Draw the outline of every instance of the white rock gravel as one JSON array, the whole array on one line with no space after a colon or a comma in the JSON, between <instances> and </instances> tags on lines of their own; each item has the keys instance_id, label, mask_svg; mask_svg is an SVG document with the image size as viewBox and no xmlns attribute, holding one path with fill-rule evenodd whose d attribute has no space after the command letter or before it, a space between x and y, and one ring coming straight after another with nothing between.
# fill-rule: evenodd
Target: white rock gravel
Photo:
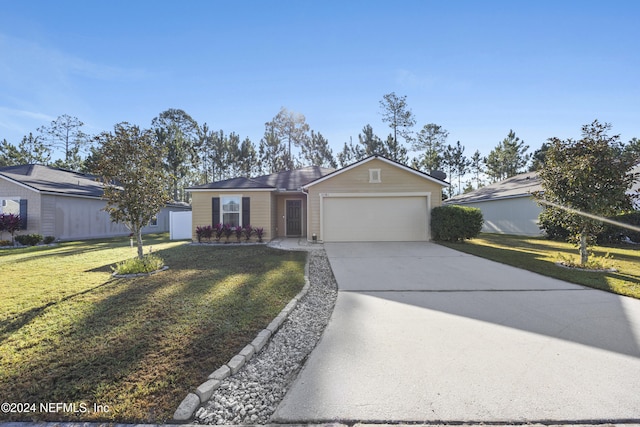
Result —
<instances>
[{"instance_id":1,"label":"white rock gravel","mask_svg":"<svg viewBox=\"0 0 640 427\"><path fill-rule=\"evenodd\" d=\"M234 375L223 380L210 399L196 411L194 424L267 424L309 354L316 345L330 317L337 295L336 283L324 250L309 251L309 274L310 288L307 294L301 299L277 332L273 335L269 343Z\"/></svg>"}]
</instances>

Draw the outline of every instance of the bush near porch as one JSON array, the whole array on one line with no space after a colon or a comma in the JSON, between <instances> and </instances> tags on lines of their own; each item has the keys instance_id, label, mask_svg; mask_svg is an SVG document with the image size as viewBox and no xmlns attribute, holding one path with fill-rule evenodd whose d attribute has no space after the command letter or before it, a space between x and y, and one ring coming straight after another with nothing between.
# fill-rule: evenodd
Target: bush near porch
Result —
<instances>
[{"instance_id":1,"label":"bush near porch","mask_svg":"<svg viewBox=\"0 0 640 427\"><path fill-rule=\"evenodd\" d=\"M0 250L0 268L3 278L3 297L0 301L0 377L3 402L58 402L108 406L109 412L0 414L0 420L95 421L138 423L163 423L169 420L184 396L203 382L211 372L226 362L256 336L299 291L304 283L305 253L280 251L263 246L241 246L222 248L188 245L183 242L170 242L167 235L145 236L145 244L165 260L170 269L151 276L132 279L112 279L110 266L136 255L127 238L63 243L58 246Z\"/></svg>"}]
</instances>

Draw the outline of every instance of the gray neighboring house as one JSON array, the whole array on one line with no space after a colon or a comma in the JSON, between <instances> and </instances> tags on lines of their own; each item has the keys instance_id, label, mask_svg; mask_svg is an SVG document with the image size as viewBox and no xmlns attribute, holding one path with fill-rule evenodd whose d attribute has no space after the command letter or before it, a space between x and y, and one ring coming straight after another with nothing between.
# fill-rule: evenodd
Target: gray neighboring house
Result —
<instances>
[{"instance_id":1,"label":"gray neighboring house","mask_svg":"<svg viewBox=\"0 0 640 427\"><path fill-rule=\"evenodd\" d=\"M515 176L468 193L459 195L446 200L442 203L468 206L478 208L483 212L484 222L482 232L536 236L543 234L538 225L538 217L542 209L533 198L531 193L542 190L541 184L536 172L530 172Z\"/></svg>"},{"instance_id":2,"label":"gray neighboring house","mask_svg":"<svg viewBox=\"0 0 640 427\"><path fill-rule=\"evenodd\" d=\"M111 237L129 235L129 231L124 225L113 223L105 210L106 202L103 198L103 186L94 176L41 165L21 165L0 168L0 213L9 213L20 214L23 221L22 229L18 234L27 234L36 233L45 236L52 236L60 240L74 240ZM143 229L143 233L169 232L169 211L191 211L190 205L179 203L169 204L159 212L155 221Z\"/></svg>"}]
</instances>

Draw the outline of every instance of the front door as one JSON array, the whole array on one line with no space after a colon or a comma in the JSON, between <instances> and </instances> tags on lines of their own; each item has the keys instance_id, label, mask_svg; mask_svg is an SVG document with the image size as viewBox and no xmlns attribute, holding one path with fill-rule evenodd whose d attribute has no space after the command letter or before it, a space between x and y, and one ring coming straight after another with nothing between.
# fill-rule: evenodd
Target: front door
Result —
<instances>
[{"instance_id":1,"label":"front door","mask_svg":"<svg viewBox=\"0 0 640 427\"><path fill-rule=\"evenodd\" d=\"M300 236L302 233L302 200L286 200L286 236Z\"/></svg>"}]
</instances>

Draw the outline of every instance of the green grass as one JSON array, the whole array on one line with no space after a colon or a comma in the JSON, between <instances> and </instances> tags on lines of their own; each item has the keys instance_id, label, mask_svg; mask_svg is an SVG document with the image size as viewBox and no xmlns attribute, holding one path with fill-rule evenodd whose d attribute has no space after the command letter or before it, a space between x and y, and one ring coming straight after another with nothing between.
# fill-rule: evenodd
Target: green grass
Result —
<instances>
[{"instance_id":1,"label":"green grass","mask_svg":"<svg viewBox=\"0 0 640 427\"><path fill-rule=\"evenodd\" d=\"M549 240L541 237L532 237L483 233L477 238L461 243L439 243L450 248L566 281L586 286L640 299L640 248L632 245L620 245L608 247L596 246L591 248L595 256L603 257L608 254L613 258L606 261L619 271L615 272L596 272L582 271L560 267L554 264L563 256L577 256L577 247L573 244Z\"/></svg>"},{"instance_id":2,"label":"green grass","mask_svg":"<svg viewBox=\"0 0 640 427\"><path fill-rule=\"evenodd\" d=\"M109 406L109 412L74 414L66 413L0 414L0 419L9 420L93 421L162 423L170 419L182 399L255 337L299 291L303 284L305 253L274 250L263 246L208 247L186 245L182 242L169 242L166 236L156 236L145 240L171 269L151 276L128 279L111 278L111 268L115 263L136 256L127 239L65 243L55 247L0 250L0 266L3 296L0 302L0 402L42 403L57 402Z\"/></svg>"}]
</instances>

